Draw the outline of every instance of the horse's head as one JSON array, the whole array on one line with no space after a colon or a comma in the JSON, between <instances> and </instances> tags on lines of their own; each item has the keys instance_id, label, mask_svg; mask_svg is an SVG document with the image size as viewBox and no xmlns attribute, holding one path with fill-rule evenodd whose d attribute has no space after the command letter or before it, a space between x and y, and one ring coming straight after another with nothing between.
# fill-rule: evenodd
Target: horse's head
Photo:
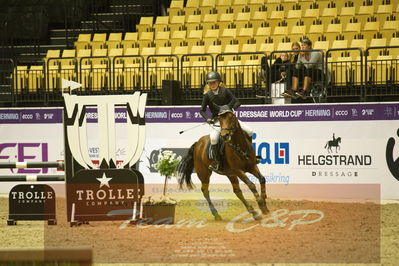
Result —
<instances>
[{"instance_id":1,"label":"horse's head","mask_svg":"<svg viewBox=\"0 0 399 266\"><path fill-rule=\"evenodd\" d=\"M335 140L337 140L337 143L341 143L341 137L339 137Z\"/></svg>"},{"instance_id":2,"label":"horse's head","mask_svg":"<svg viewBox=\"0 0 399 266\"><path fill-rule=\"evenodd\" d=\"M232 136L236 130L237 128L238 121L232 110L227 106L222 106L218 114L218 119L220 123L221 131L221 136L225 142L227 142L231 141Z\"/></svg>"}]
</instances>

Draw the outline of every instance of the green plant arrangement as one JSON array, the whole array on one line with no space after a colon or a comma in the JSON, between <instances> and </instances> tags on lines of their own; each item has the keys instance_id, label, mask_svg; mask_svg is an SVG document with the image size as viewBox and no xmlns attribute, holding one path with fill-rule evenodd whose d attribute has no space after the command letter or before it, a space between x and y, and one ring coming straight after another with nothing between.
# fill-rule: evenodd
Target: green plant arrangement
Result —
<instances>
[{"instance_id":1,"label":"green plant arrangement","mask_svg":"<svg viewBox=\"0 0 399 266\"><path fill-rule=\"evenodd\" d=\"M176 168L182 159L181 156L177 156L174 152L167 150L161 152L158 158L158 162L152 165L161 175L165 177L165 180L163 193L164 197L166 193L167 181L167 180L173 176L175 176L177 172Z\"/></svg>"}]
</instances>

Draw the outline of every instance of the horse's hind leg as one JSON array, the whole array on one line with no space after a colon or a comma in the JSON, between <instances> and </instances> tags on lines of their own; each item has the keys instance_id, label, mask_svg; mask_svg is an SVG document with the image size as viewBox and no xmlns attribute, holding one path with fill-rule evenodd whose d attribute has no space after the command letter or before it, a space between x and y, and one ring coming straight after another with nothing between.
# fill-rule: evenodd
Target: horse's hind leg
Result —
<instances>
[{"instance_id":1,"label":"horse's hind leg","mask_svg":"<svg viewBox=\"0 0 399 266\"><path fill-rule=\"evenodd\" d=\"M248 202L244 197L241 189L239 184L238 177L236 176L228 176L229 179L232 184L233 188L233 190L236 195L241 201L244 204L248 211L250 213L253 215L254 219L259 219L261 218L257 212L254 209Z\"/></svg>"},{"instance_id":2,"label":"horse's hind leg","mask_svg":"<svg viewBox=\"0 0 399 266\"><path fill-rule=\"evenodd\" d=\"M222 220L221 216L219 215L210 198L209 187L210 174L211 174L208 169L202 171L201 170L197 173L202 183L201 190L204 196L207 201L212 214L213 215L215 220Z\"/></svg>"}]
</instances>

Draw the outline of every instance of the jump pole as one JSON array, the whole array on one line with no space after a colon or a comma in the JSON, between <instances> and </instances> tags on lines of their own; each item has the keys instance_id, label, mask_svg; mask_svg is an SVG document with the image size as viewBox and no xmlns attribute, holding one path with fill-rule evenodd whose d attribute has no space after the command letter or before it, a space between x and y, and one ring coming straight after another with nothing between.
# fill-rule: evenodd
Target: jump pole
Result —
<instances>
[{"instance_id":1,"label":"jump pole","mask_svg":"<svg viewBox=\"0 0 399 266\"><path fill-rule=\"evenodd\" d=\"M0 169L15 168L19 169L28 168L53 168L64 169L64 162L0 162Z\"/></svg>"},{"instance_id":2,"label":"jump pole","mask_svg":"<svg viewBox=\"0 0 399 266\"><path fill-rule=\"evenodd\" d=\"M43 181L47 182L58 181L65 181L65 176L63 175L14 175L10 176L0 176L0 182L38 182Z\"/></svg>"}]
</instances>

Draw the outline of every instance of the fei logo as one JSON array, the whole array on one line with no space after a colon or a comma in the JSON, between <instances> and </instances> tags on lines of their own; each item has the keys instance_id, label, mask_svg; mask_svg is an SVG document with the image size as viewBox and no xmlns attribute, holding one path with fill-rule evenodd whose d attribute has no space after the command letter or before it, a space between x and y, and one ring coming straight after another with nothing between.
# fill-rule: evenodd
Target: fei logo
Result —
<instances>
[{"instance_id":1,"label":"fei logo","mask_svg":"<svg viewBox=\"0 0 399 266\"><path fill-rule=\"evenodd\" d=\"M386 150L386 159L387 165L392 175L399 181L399 157L394 158L394 154L393 154L395 146L396 145L395 138L391 137L388 141L387 143ZM399 128L397 131L397 135L399 136Z\"/></svg>"},{"instance_id":2,"label":"fei logo","mask_svg":"<svg viewBox=\"0 0 399 266\"><path fill-rule=\"evenodd\" d=\"M289 164L290 162L289 158L290 156L290 152L289 143L287 142L275 142L274 145L274 149L272 152L272 144L266 142L262 142L258 144L254 141L257 137L257 133L253 133L252 140L253 138L253 142L252 144L255 151L256 155L261 157L260 163L263 164L272 164L272 160L274 157L274 164Z\"/></svg>"},{"instance_id":3,"label":"fei logo","mask_svg":"<svg viewBox=\"0 0 399 266\"><path fill-rule=\"evenodd\" d=\"M34 160L39 157L39 161L46 162L48 161L48 143L0 143L0 160L16 161L21 162L25 161ZM29 174L48 173L48 168L41 169L18 169L16 173L22 174L20 173ZM10 169L13 174L16 169Z\"/></svg>"}]
</instances>

